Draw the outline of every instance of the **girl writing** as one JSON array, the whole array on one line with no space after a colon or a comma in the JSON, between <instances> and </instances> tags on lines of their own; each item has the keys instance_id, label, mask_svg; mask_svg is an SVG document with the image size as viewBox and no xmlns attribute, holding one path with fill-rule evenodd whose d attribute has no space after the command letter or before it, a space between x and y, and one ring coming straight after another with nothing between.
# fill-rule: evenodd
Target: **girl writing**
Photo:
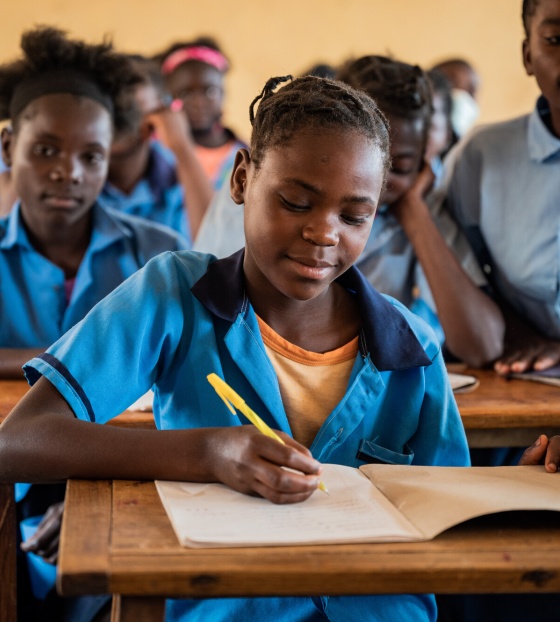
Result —
<instances>
[{"instance_id":1,"label":"girl writing","mask_svg":"<svg viewBox=\"0 0 560 622\"><path fill-rule=\"evenodd\" d=\"M50 481L67 477L220 481L243 493L260 495L279 504L306 500L318 487L321 461L357 466L365 462L468 465L467 445L438 344L424 323L398 303L377 293L353 265L367 241L388 168L389 134L385 119L369 96L335 81L306 76L275 90L286 78L271 79L251 106L252 134L251 149L237 152L232 180L232 196L245 204L246 247L223 261L192 252L161 254L98 305L86 318L46 352L30 361L25 370L33 387L0 428L0 480ZM429 594L404 596L171 600L167 612L169 620L337 620L436 619L434 600ZM284 446L231 415L205 377L215 371L257 411L287 441ZM105 423L154 384L154 414L159 430L119 429L90 423Z\"/></svg>"}]
</instances>

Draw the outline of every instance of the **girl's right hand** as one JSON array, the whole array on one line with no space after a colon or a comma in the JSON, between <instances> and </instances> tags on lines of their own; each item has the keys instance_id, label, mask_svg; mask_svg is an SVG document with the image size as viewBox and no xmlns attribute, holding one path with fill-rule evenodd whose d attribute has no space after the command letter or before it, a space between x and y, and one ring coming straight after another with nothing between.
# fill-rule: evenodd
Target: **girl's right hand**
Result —
<instances>
[{"instance_id":1,"label":"girl's right hand","mask_svg":"<svg viewBox=\"0 0 560 622\"><path fill-rule=\"evenodd\" d=\"M249 424L230 428L219 428L212 432L208 440L209 459L215 479L245 494L262 496L274 503L281 504L294 503L304 501L318 488L321 464L313 458L309 450L284 433L276 431L286 444L284 445L273 439L266 436Z\"/></svg>"}]
</instances>

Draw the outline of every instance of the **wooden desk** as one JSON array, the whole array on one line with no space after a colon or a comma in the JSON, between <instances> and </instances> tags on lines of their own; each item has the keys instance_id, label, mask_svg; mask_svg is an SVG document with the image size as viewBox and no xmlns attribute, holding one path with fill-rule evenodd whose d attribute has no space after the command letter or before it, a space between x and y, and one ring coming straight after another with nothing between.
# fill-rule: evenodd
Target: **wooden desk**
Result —
<instances>
[{"instance_id":1,"label":"wooden desk","mask_svg":"<svg viewBox=\"0 0 560 622\"><path fill-rule=\"evenodd\" d=\"M516 380L507 380L498 376L492 370L477 370L465 369L460 372L475 376L480 380L479 386L471 392L455 395L462 419L471 447L514 446L529 446L541 431L550 435L560 433L560 388L532 382ZM19 381L0 381L0 423L28 389L27 382ZM128 412L114 419L112 424L126 426L153 427L152 413Z\"/></svg>"},{"instance_id":2,"label":"wooden desk","mask_svg":"<svg viewBox=\"0 0 560 622\"><path fill-rule=\"evenodd\" d=\"M16 528L16 513L13 489L13 485L0 484L0 622L16 622ZM17 403L25 394L29 388L27 382L23 380L0 380L0 424ZM126 412L112 420L109 424L124 427L132 427L151 428L155 426L152 412Z\"/></svg>"},{"instance_id":3,"label":"wooden desk","mask_svg":"<svg viewBox=\"0 0 560 622\"><path fill-rule=\"evenodd\" d=\"M378 593L473 593L560 592L560 531L557 527L558 515L543 513L505 515L477 519L448 531L429 542L414 543L225 549L187 549L179 546L152 482L73 481L68 484L59 563L58 588L64 596L91 593L111 593L120 595L114 602L115 620L162 620L163 596L186 597L314 595L324 594L339 595ZM138 611L151 612L143 618L137 618Z\"/></svg>"},{"instance_id":4,"label":"wooden desk","mask_svg":"<svg viewBox=\"0 0 560 622\"><path fill-rule=\"evenodd\" d=\"M480 378L480 385L470 393L455 395L471 447L514 446L529 446L541 432L549 434L560 433L560 389L542 384L499 378L493 371L467 370L463 372ZM12 487L8 485L0 485L0 568L3 579L0 589L0 619L7 622L15 622L15 510ZM28 389L27 382L22 381L0 381L0 423ZM152 413L126 413L112 421L113 425L140 427L154 427Z\"/></svg>"},{"instance_id":5,"label":"wooden desk","mask_svg":"<svg viewBox=\"0 0 560 622\"><path fill-rule=\"evenodd\" d=\"M510 380L500 377L491 370L476 370L466 369L460 373L476 376L480 381L479 386L471 392L456 395L456 399L469 443L470 447L527 447L533 443L541 432L550 436L560 433L560 388L544 384L514 379Z\"/></svg>"},{"instance_id":6,"label":"wooden desk","mask_svg":"<svg viewBox=\"0 0 560 622\"><path fill-rule=\"evenodd\" d=\"M29 389L28 383L23 380L0 380L0 424L4 419ZM130 411L126 411L108 423L120 427L128 427L155 428L155 425L152 412Z\"/></svg>"}]
</instances>

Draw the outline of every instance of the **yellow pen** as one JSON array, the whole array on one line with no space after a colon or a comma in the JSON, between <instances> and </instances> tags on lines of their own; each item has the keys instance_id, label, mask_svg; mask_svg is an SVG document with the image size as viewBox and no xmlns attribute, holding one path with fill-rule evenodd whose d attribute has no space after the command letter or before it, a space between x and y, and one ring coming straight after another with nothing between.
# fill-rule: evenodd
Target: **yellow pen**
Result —
<instances>
[{"instance_id":1,"label":"yellow pen","mask_svg":"<svg viewBox=\"0 0 560 622\"><path fill-rule=\"evenodd\" d=\"M246 417L260 432L269 437L272 438L285 445L283 439L274 432L246 403L227 383L214 373L212 373L207 376L209 382L226 405L233 414L237 415L235 408L242 412ZM318 485L319 489L328 494L330 493L324 483L320 481Z\"/></svg>"}]
</instances>

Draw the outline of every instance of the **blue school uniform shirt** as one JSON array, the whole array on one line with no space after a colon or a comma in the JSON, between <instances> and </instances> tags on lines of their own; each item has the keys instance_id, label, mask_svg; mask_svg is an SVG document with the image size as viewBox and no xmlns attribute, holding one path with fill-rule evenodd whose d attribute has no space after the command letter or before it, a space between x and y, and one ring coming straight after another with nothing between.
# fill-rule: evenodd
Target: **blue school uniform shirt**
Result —
<instances>
[{"instance_id":1,"label":"blue school uniform shirt","mask_svg":"<svg viewBox=\"0 0 560 622\"><path fill-rule=\"evenodd\" d=\"M25 374L32 385L42 374L54 384L80 419L104 424L153 385L155 393L154 414L158 429L172 429L242 425L240 418L230 413L205 377L213 371L226 380L271 427L291 434L274 369L266 354L257 319L244 288L243 251L224 259L192 252L166 253L157 257L93 309L91 313L45 353L26 364ZM439 347L431 330L399 303L376 292L354 266L337 280L356 296L362 317L359 348L345 395L324 422L310 448L317 460L357 467L366 462L431 465L469 465L467 443ZM189 621L311 621L328 619L335 621L435 620L436 611L432 595L382 595L363 597L280 598L175 600L168 603L167 619Z\"/></svg>"},{"instance_id":2,"label":"blue school uniform shirt","mask_svg":"<svg viewBox=\"0 0 560 622\"><path fill-rule=\"evenodd\" d=\"M144 175L128 195L107 182L99 196L99 201L105 205L126 213L153 221L171 228L183 236L190 243L191 238L189 225L185 210L185 201L183 187L178 181L175 158L171 152L155 140L150 143L150 152L147 169Z\"/></svg>"},{"instance_id":3,"label":"blue school uniform shirt","mask_svg":"<svg viewBox=\"0 0 560 622\"><path fill-rule=\"evenodd\" d=\"M515 119L478 128L455 147L446 160L445 182L448 206L464 229L492 285L518 313L550 338L560 339L560 139L554 136L548 128L549 108L545 99L540 97L532 113Z\"/></svg>"},{"instance_id":4,"label":"blue school uniform shirt","mask_svg":"<svg viewBox=\"0 0 560 622\"><path fill-rule=\"evenodd\" d=\"M36 250L28 239L18 203L6 219L0 220L0 329L0 348L46 348L84 317L94 305L152 258L164 251L185 249L187 244L178 234L164 227L105 208L97 204L92 209L93 220L91 239L77 273L69 303L66 302L64 272Z\"/></svg>"},{"instance_id":5,"label":"blue school uniform shirt","mask_svg":"<svg viewBox=\"0 0 560 622\"><path fill-rule=\"evenodd\" d=\"M66 331L83 318L94 305L148 261L163 251L185 249L188 243L169 229L95 205L93 209L93 228L90 243L78 270L69 302L66 301L64 271L34 249L29 240L22 219L18 202L7 218L0 220L0 329L0 348L46 348L62 336ZM27 494L30 484L16 484L16 501L20 500Z\"/></svg>"}]
</instances>

